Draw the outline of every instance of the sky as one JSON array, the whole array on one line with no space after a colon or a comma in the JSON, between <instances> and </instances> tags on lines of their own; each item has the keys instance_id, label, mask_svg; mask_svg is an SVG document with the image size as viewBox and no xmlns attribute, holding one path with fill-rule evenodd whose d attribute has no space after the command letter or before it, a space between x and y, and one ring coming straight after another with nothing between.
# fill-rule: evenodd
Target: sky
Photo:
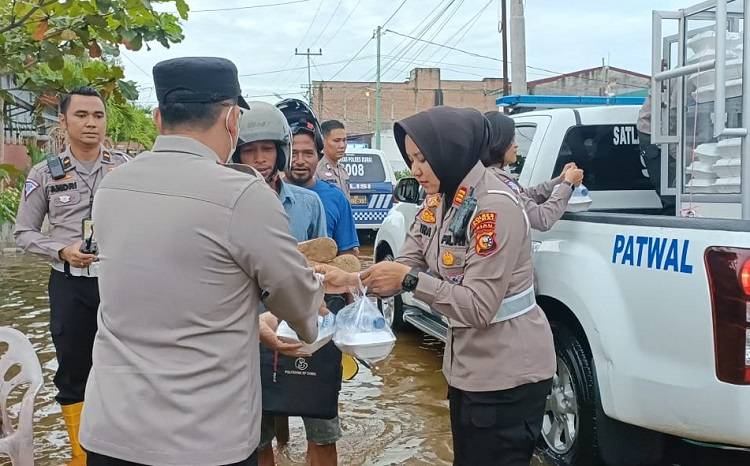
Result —
<instances>
[{"instance_id":1,"label":"sky","mask_svg":"<svg viewBox=\"0 0 750 466\"><path fill-rule=\"evenodd\" d=\"M295 50L317 52L322 49L322 55L311 57L311 80L375 80L376 58L376 40L371 40L376 26L386 25L381 41L382 81L405 81L411 69L417 66L440 67L443 79L477 79L501 76L501 36L499 32L499 0L187 0L192 11L182 25L185 39L167 50L156 42L136 52L121 50L126 78L138 83L141 105L156 105L151 70L158 61L181 56L220 56L231 59L238 66L243 94L252 99L276 102L280 96L303 98L307 81L306 56L295 56ZM651 10L678 10L699 2L694 0L526 0L525 9L527 80L531 80L602 65L602 60L613 66L650 74L651 36ZM412 40L398 34L416 37L463 50L463 52ZM206 11L227 8L239 8L234 10Z\"/></svg>"}]
</instances>

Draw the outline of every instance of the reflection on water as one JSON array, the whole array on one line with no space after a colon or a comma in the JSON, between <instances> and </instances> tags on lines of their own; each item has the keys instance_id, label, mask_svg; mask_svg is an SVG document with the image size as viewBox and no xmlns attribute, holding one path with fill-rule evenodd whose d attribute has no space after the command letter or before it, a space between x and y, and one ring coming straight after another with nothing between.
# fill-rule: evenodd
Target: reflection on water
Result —
<instances>
[{"instance_id":1,"label":"reflection on water","mask_svg":"<svg viewBox=\"0 0 750 466\"><path fill-rule=\"evenodd\" d=\"M44 260L31 256L20 255L16 256L0 255L0 325L13 327L24 333L30 339L42 365L45 383L37 398L34 430L36 464L43 466L60 464L69 454L67 438L59 407L54 401L55 391L52 381L57 365L54 355L54 350L49 332L49 303L47 293L47 283L49 275L49 266ZM0 464L11 464L7 461Z\"/></svg>"}]
</instances>

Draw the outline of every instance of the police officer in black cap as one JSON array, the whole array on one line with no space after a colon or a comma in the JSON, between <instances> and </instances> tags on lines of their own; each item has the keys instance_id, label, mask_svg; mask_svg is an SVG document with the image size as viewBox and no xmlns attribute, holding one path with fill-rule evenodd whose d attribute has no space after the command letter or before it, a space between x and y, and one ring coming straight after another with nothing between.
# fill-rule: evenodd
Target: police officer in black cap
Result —
<instances>
[{"instance_id":1,"label":"police officer in black cap","mask_svg":"<svg viewBox=\"0 0 750 466\"><path fill-rule=\"evenodd\" d=\"M160 135L151 149L105 178L94 204L94 221L99 241L101 264L99 330L94 346L94 360L87 388L80 441L89 453L89 466L112 465L255 465L260 432L261 402L258 329L258 311L261 297L268 310L291 325L300 337L311 343L317 337L317 315L323 301L324 287L300 254L277 196L257 173L242 173L223 166L237 146L240 107L248 107L241 95L235 66L230 61L217 58L181 58L158 63L153 71L159 107L155 116Z\"/></svg>"}]
</instances>

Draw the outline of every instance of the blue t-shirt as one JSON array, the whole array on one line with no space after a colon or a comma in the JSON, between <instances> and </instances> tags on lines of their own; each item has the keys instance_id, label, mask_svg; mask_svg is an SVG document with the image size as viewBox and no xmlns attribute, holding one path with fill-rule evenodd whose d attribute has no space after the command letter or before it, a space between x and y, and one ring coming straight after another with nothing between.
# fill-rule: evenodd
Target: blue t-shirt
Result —
<instances>
[{"instance_id":1,"label":"blue t-shirt","mask_svg":"<svg viewBox=\"0 0 750 466\"><path fill-rule=\"evenodd\" d=\"M331 237L337 244L339 251L346 251L359 247L359 243L351 207L344 194L339 188L323 181L318 180L310 189L319 195L324 207L327 225L327 236Z\"/></svg>"},{"instance_id":2,"label":"blue t-shirt","mask_svg":"<svg viewBox=\"0 0 750 466\"><path fill-rule=\"evenodd\" d=\"M324 209L319 196L310 190L290 184L285 182L281 182L279 196L281 202L286 213L289 218L289 226L291 235L299 242L321 237L327 236Z\"/></svg>"}]
</instances>

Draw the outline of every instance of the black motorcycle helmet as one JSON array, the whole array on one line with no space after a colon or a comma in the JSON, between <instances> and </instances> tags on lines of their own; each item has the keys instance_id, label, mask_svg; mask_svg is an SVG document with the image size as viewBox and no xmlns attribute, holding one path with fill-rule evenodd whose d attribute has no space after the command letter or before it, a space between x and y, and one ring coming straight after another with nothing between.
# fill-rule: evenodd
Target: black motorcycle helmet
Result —
<instances>
[{"instance_id":1,"label":"black motorcycle helmet","mask_svg":"<svg viewBox=\"0 0 750 466\"><path fill-rule=\"evenodd\" d=\"M314 112L307 103L299 99L289 98L276 103L276 107L284 114L291 129L292 135L303 133L311 134L314 138L319 158L323 155L323 140L322 133L319 122Z\"/></svg>"}]
</instances>

